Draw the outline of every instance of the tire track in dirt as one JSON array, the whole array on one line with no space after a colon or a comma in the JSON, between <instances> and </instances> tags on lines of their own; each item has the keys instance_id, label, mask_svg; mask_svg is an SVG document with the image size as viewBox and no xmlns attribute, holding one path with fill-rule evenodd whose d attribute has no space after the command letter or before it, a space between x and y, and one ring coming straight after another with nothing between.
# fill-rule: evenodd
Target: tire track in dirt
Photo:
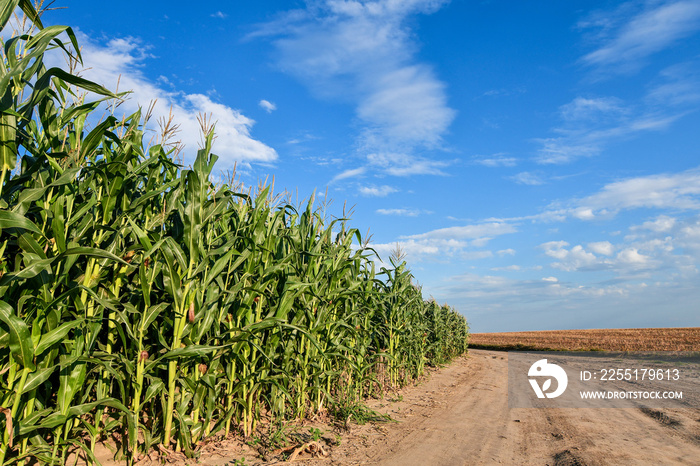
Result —
<instances>
[{"instance_id":1,"label":"tire track in dirt","mask_svg":"<svg viewBox=\"0 0 700 466\"><path fill-rule=\"evenodd\" d=\"M376 410L390 415L399 422L381 427L354 427L343 448L335 449L330 459L333 465L468 465L501 464L550 465L661 464L700 464L700 409L661 410L661 414L649 415L637 409L508 409L508 376L507 353L476 350L470 350L470 355L433 374L427 382L401 391L402 400L390 403L378 401L370 405ZM678 422L669 423L659 422L665 416Z\"/></svg>"}]
</instances>

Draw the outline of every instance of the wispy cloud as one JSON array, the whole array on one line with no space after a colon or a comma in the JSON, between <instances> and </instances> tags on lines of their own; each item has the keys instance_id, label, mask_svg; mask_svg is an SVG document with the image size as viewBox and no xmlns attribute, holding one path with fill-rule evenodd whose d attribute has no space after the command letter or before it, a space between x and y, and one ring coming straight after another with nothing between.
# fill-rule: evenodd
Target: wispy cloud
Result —
<instances>
[{"instance_id":1,"label":"wispy cloud","mask_svg":"<svg viewBox=\"0 0 700 466\"><path fill-rule=\"evenodd\" d=\"M488 314L517 311L539 316L549 322L566 305L568 309L605 308L607 312L633 312L643 304L648 307L650 301L683 300L683 315L692 316L693 303L690 297L700 298L697 286L700 260L700 167L677 173L656 174L616 180L583 197L569 199L543 207L542 212L527 216L476 221L455 227L430 230L423 233L400 236L397 241L371 245L382 255L388 254L397 244L406 251L412 264L435 262L474 271L450 278L440 277L441 284L431 286L430 292L440 299L446 299L475 320L497 321ZM566 236L537 244L522 243L518 233L530 229L530 223L596 221L596 227L586 240L573 241ZM637 210L637 223L618 230L616 216L629 210ZM504 264L492 264L487 259L498 256L499 262L511 256L523 260ZM487 248L492 242L499 245L499 249L492 251ZM549 235L567 234L551 229ZM509 243L517 246L519 252L507 247ZM527 319L515 316L523 326ZM562 225L561 232L570 230ZM542 328L540 322L532 327ZM551 323L553 329L561 324ZM531 252L539 252L533 259Z\"/></svg>"},{"instance_id":2,"label":"wispy cloud","mask_svg":"<svg viewBox=\"0 0 700 466\"><path fill-rule=\"evenodd\" d=\"M511 265L502 267L494 267L490 269L493 271L520 271L521 267L518 265L513 264L515 265Z\"/></svg>"},{"instance_id":3,"label":"wispy cloud","mask_svg":"<svg viewBox=\"0 0 700 466\"><path fill-rule=\"evenodd\" d=\"M627 106L619 99L614 97L584 98L578 97L559 108L559 113L562 118L561 125L553 130L559 136L535 139L540 145L535 161L540 164L563 164L570 163L580 158L595 156L601 153L607 145L614 141L635 136L643 132L664 130L688 113L688 109L671 108L667 106L651 105L634 109Z\"/></svg>"},{"instance_id":4,"label":"wispy cloud","mask_svg":"<svg viewBox=\"0 0 700 466\"><path fill-rule=\"evenodd\" d=\"M525 93L526 89L523 87L514 87L516 88L511 88L505 89L507 88L491 89L486 91L477 98L484 97L499 97L508 96Z\"/></svg>"},{"instance_id":5,"label":"wispy cloud","mask_svg":"<svg viewBox=\"0 0 700 466\"><path fill-rule=\"evenodd\" d=\"M220 11L217 11L217 12L210 15L212 17L218 18L220 19L224 19L228 17L228 15Z\"/></svg>"},{"instance_id":6,"label":"wispy cloud","mask_svg":"<svg viewBox=\"0 0 700 466\"><path fill-rule=\"evenodd\" d=\"M522 172L510 177L514 181L519 184L534 186L541 185L545 183L540 174L529 172Z\"/></svg>"},{"instance_id":7,"label":"wispy cloud","mask_svg":"<svg viewBox=\"0 0 700 466\"><path fill-rule=\"evenodd\" d=\"M700 297L700 293L692 281L698 277L671 283L640 282L630 283L594 283L586 285L562 279L552 275L529 279L505 277L490 274L464 273L444 280L442 285L431 289L431 293L439 300L447 300L467 316L474 331L513 331L572 328L571 314L576 313L578 317L574 324L579 328L599 328L603 321L607 327L623 327L632 325L640 327L657 327L677 323L689 322L697 323L697 301ZM658 312L663 306L649 305L661 301L665 302L672 301L677 312L673 318L679 320L669 321L669 315Z\"/></svg>"},{"instance_id":8,"label":"wispy cloud","mask_svg":"<svg viewBox=\"0 0 700 466\"><path fill-rule=\"evenodd\" d=\"M659 73L659 78L656 83L652 86L647 94L646 98L649 103L654 105L669 106L696 106L700 101L700 60L695 60L676 64L665 69Z\"/></svg>"},{"instance_id":9,"label":"wispy cloud","mask_svg":"<svg viewBox=\"0 0 700 466\"><path fill-rule=\"evenodd\" d=\"M577 121L586 120L593 121L606 120L627 113L627 110L620 99L613 97L592 98L580 97L576 97L573 101L560 107L560 113L563 119L569 121Z\"/></svg>"},{"instance_id":10,"label":"wispy cloud","mask_svg":"<svg viewBox=\"0 0 700 466\"><path fill-rule=\"evenodd\" d=\"M498 153L487 156L474 156L474 163L485 166L490 167L512 167L517 165L518 160L514 157L510 157L505 153Z\"/></svg>"},{"instance_id":11,"label":"wispy cloud","mask_svg":"<svg viewBox=\"0 0 700 466\"><path fill-rule=\"evenodd\" d=\"M270 113L277 109L276 105L264 99L263 99L259 101L259 106L264 109L267 113Z\"/></svg>"},{"instance_id":12,"label":"wispy cloud","mask_svg":"<svg viewBox=\"0 0 700 466\"><path fill-rule=\"evenodd\" d=\"M643 65L646 58L671 46L679 41L696 33L700 28L700 3L694 0L684 0L682 1L648 2L642 10L627 20L621 21L616 11L610 12L606 22L604 13L597 12L595 21L585 20L580 23L581 28L603 26L607 29L600 47L584 56L582 60L585 64L609 71L626 72L635 71ZM631 9L630 5L622 5L625 10Z\"/></svg>"},{"instance_id":13,"label":"wispy cloud","mask_svg":"<svg viewBox=\"0 0 700 466\"><path fill-rule=\"evenodd\" d=\"M337 181L344 180L348 178L352 178L363 175L367 171L367 167L359 167L355 168L351 168L342 172L337 174L331 181Z\"/></svg>"},{"instance_id":14,"label":"wispy cloud","mask_svg":"<svg viewBox=\"0 0 700 466\"><path fill-rule=\"evenodd\" d=\"M578 96L559 108L560 123L553 128L553 136L535 139L540 146L534 161L541 164L564 164L603 153L611 143L647 132L665 130L678 120L697 109L700 102L700 67L696 56L689 61L669 66L657 72L657 76L647 86L646 94L626 101L614 96ZM639 70L651 55L672 48L682 40L700 31L700 3L696 0L627 2L610 11L595 11L578 24L588 41L597 44L597 48L581 58L581 63L589 66L595 79L622 72L630 72Z\"/></svg>"},{"instance_id":15,"label":"wispy cloud","mask_svg":"<svg viewBox=\"0 0 700 466\"><path fill-rule=\"evenodd\" d=\"M639 209L669 210L673 212L700 211L700 167L677 173L657 174L624 179L608 183L596 192L588 196L553 202L536 214L505 218L487 218L483 222L511 223L530 222L564 222L572 218L585 221L611 219L621 212ZM655 228L662 228L665 223L661 223ZM651 224L645 223L646 227L651 228ZM666 217L660 217L660 223Z\"/></svg>"},{"instance_id":16,"label":"wispy cloud","mask_svg":"<svg viewBox=\"0 0 700 466\"><path fill-rule=\"evenodd\" d=\"M513 224L502 222L486 222L482 223L437 229L420 234L400 236L397 242L373 244L372 246L380 255L388 253L398 244L407 254L411 261L419 262L424 260L439 261L446 261L453 257L457 257L463 260L476 260L488 258L493 256L493 252L482 248L495 237L517 232L517 227Z\"/></svg>"},{"instance_id":17,"label":"wispy cloud","mask_svg":"<svg viewBox=\"0 0 700 466\"><path fill-rule=\"evenodd\" d=\"M411 155L401 152L380 152L376 153L367 153L366 158L373 170L379 169L383 172L395 176L426 175L446 175L445 169L453 163L451 162L434 160L422 157Z\"/></svg>"},{"instance_id":18,"label":"wispy cloud","mask_svg":"<svg viewBox=\"0 0 700 466\"><path fill-rule=\"evenodd\" d=\"M283 70L297 77L317 95L353 104L362 127L357 136L360 156L375 169L394 176L405 176L417 174L442 174L441 163L434 163L419 153L427 149L439 149L444 135L455 116L455 111L448 106L444 83L440 81L431 67L415 59L416 45L406 19L418 14L428 14L437 10L447 1L435 0L412 0L408 1L380 0L368 2L324 0L309 3L306 9L289 11L276 21L262 25L247 38L272 37L277 51L277 62Z\"/></svg>"},{"instance_id":19,"label":"wispy cloud","mask_svg":"<svg viewBox=\"0 0 700 466\"><path fill-rule=\"evenodd\" d=\"M307 142L316 140L321 139L321 138L313 134L306 132L297 137L287 140L286 143L291 145L295 145Z\"/></svg>"},{"instance_id":20,"label":"wispy cloud","mask_svg":"<svg viewBox=\"0 0 700 466\"><path fill-rule=\"evenodd\" d=\"M416 217L423 214L429 214L433 212L420 209L413 209L397 208L392 209L377 209L376 212L381 215L393 216L397 216Z\"/></svg>"},{"instance_id":21,"label":"wispy cloud","mask_svg":"<svg viewBox=\"0 0 700 466\"><path fill-rule=\"evenodd\" d=\"M368 197L385 197L390 194L399 191L395 188L387 185L376 187L378 186L361 186L358 191L362 195Z\"/></svg>"},{"instance_id":22,"label":"wispy cloud","mask_svg":"<svg viewBox=\"0 0 700 466\"><path fill-rule=\"evenodd\" d=\"M159 85L166 81L154 82L146 77L141 69L149 56L143 51L149 49L133 38L125 38L113 39L102 46L85 35L81 34L82 53L84 62L90 64L90 68L80 71L81 75L103 85L109 89L132 92L118 110L127 114L134 112L140 108L145 108L154 101L153 115L154 119L166 118L172 112L175 124L179 125L179 132L176 136L188 149L185 153L194 153L201 139L197 114L209 115L216 124L216 139L213 151L220 156L220 167L225 168L232 167L235 162L274 162L278 157L274 149L252 137L251 130L255 122L235 109L215 101L209 95L199 94L188 94L165 89Z\"/></svg>"},{"instance_id":23,"label":"wispy cloud","mask_svg":"<svg viewBox=\"0 0 700 466\"><path fill-rule=\"evenodd\" d=\"M359 167L351 169L348 169L340 173L334 177L332 181L337 181L341 180L360 176L364 174L367 170L367 168L363 166L364 167Z\"/></svg>"},{"instance_id":24,"label":"wispy cloud","mask_svg":"<svg viewBox=\"0 0 700 466\"><path fill-rule=\"evenodd\" d=\"M603 189L594 194L576 201L577 209L589 209L593 216L608 216L623 210L643 208L658 209L689 210L700 210L700 169L696 168L675 174L662 174L631 178L607 184Z\"/></svg>"},{"instance_id":25,"label":"wispy cloud","mask_svg":"<svg viewBox=\"0 0 700 466\"><path fill-rule=\"evenodd\" d=\"M475 224L443 228L430 231L425 233L407 236L401 238L414 239L433 239L456 240L473 240L487 238L516 232L517 230L515 226L511 224L503 222L487 222Z\"/></svg>"}]
</instances>

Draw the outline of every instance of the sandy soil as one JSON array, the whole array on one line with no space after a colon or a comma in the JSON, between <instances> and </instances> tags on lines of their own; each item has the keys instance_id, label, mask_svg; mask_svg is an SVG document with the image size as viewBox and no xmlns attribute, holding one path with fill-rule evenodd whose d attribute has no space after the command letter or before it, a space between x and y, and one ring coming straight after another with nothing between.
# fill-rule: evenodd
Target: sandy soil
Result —
<instances>
[{"instance_id":1,"label":"sandy soil","mask_svg":"<svg viewBox=\"0 0 700 466\"><path fill-rule=\"evenodd\" d=\"M426 383L402 391L402 402L375 402L373 408L390 415L399 422L376 427L364 426L353 427L340 446L333 449L329 458L322 461L306 461L305 464L353 465L358 464L395 465L470 465L493 464L576 465L637 464L641 465L700 464L700 409L681 409L644 412L638 409L509 409L507 393L507 353L475 350L470 350L470 355L433 374Z\"/></svg>"},{"instance_id":2,"label":"sandy soil","mask_svg":"<svg viewBox=\"0 0 700 466\"><path fill-rule=\"evenodd\" d=\"M481 350L470 350L469 355L440 370L432 372L428 378L417 386L407 388L387 398L392 400L374 400L368 405L378 412L388 414L397 422L349 426L349 430L334 431L330 425L314 424L325 433L319 442L308 441L305 448L289 449L284 454L269 455L266 462L249 446L237 441L213 444L204 447L198 464L213 465L303 464L308 465L475 465L507 464L528 465L641 465L700 464L700 409L641 410L637 408L615 409L509 409L507 390L508 372L507 353ZM171 458L165 464L195 464L195 461ZM326 456L318 456L318 445ZM291 454L295 461L283 461ZM313 459L310 451L315 449L317 457ZM310 426L306 425L299 428L308 432Z\"/></svg>"}]
</instances>

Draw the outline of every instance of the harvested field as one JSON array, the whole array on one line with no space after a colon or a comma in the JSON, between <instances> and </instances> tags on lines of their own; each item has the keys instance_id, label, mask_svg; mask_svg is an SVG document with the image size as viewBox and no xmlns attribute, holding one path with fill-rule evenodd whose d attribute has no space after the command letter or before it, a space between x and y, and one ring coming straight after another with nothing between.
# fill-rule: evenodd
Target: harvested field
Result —
<instances>
[{"instance_id":1,"label":"harvested field","mask_svg":"<svg viewBox=\"0 0 700 466\"><path fill-rule=\"evenodd\" d=\"M504 350L546 350L569 351L700 351L700 326L690 328L662 328L565 330L497 333L476 333L471 335L469 346L473 348Z\"/></svg>"}]
</instances>

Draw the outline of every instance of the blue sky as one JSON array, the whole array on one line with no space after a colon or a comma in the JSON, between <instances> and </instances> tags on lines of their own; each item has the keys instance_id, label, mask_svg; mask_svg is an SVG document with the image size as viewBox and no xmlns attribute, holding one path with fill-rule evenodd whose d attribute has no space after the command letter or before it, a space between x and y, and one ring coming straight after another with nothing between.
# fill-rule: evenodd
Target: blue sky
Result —
<instances>
[{"instance_id":1,"label":"blue sky","mask_svg":"<svg viewBox=\"0 0 700 466\"><path fill-rule=\"evenodd\" d=\"M79 32L87 67L83 75L115 89L134 91L121 110L131 111L157 98L151 125L171 111L179 126L185 162L191 161L199 139L196 114L209 113L217 123L218 170L225 171L236 165L241 180L249 185L274 175L276 188L306 199L314 190L334 200L329 212L340 216L345 201L355 208L351 225L372 235L372 244L384 258L398 242L408 254L408 262L425 295L450 304L466 315L474 332L583 328L700 326L700 130L700 1L642 1L638 2L410 0L341 1L337 0L238 2L135 2L126 0L104 9L86 1L67 1L45 16L46 23L71 25Z\"/></svg>"}]
</instances>

